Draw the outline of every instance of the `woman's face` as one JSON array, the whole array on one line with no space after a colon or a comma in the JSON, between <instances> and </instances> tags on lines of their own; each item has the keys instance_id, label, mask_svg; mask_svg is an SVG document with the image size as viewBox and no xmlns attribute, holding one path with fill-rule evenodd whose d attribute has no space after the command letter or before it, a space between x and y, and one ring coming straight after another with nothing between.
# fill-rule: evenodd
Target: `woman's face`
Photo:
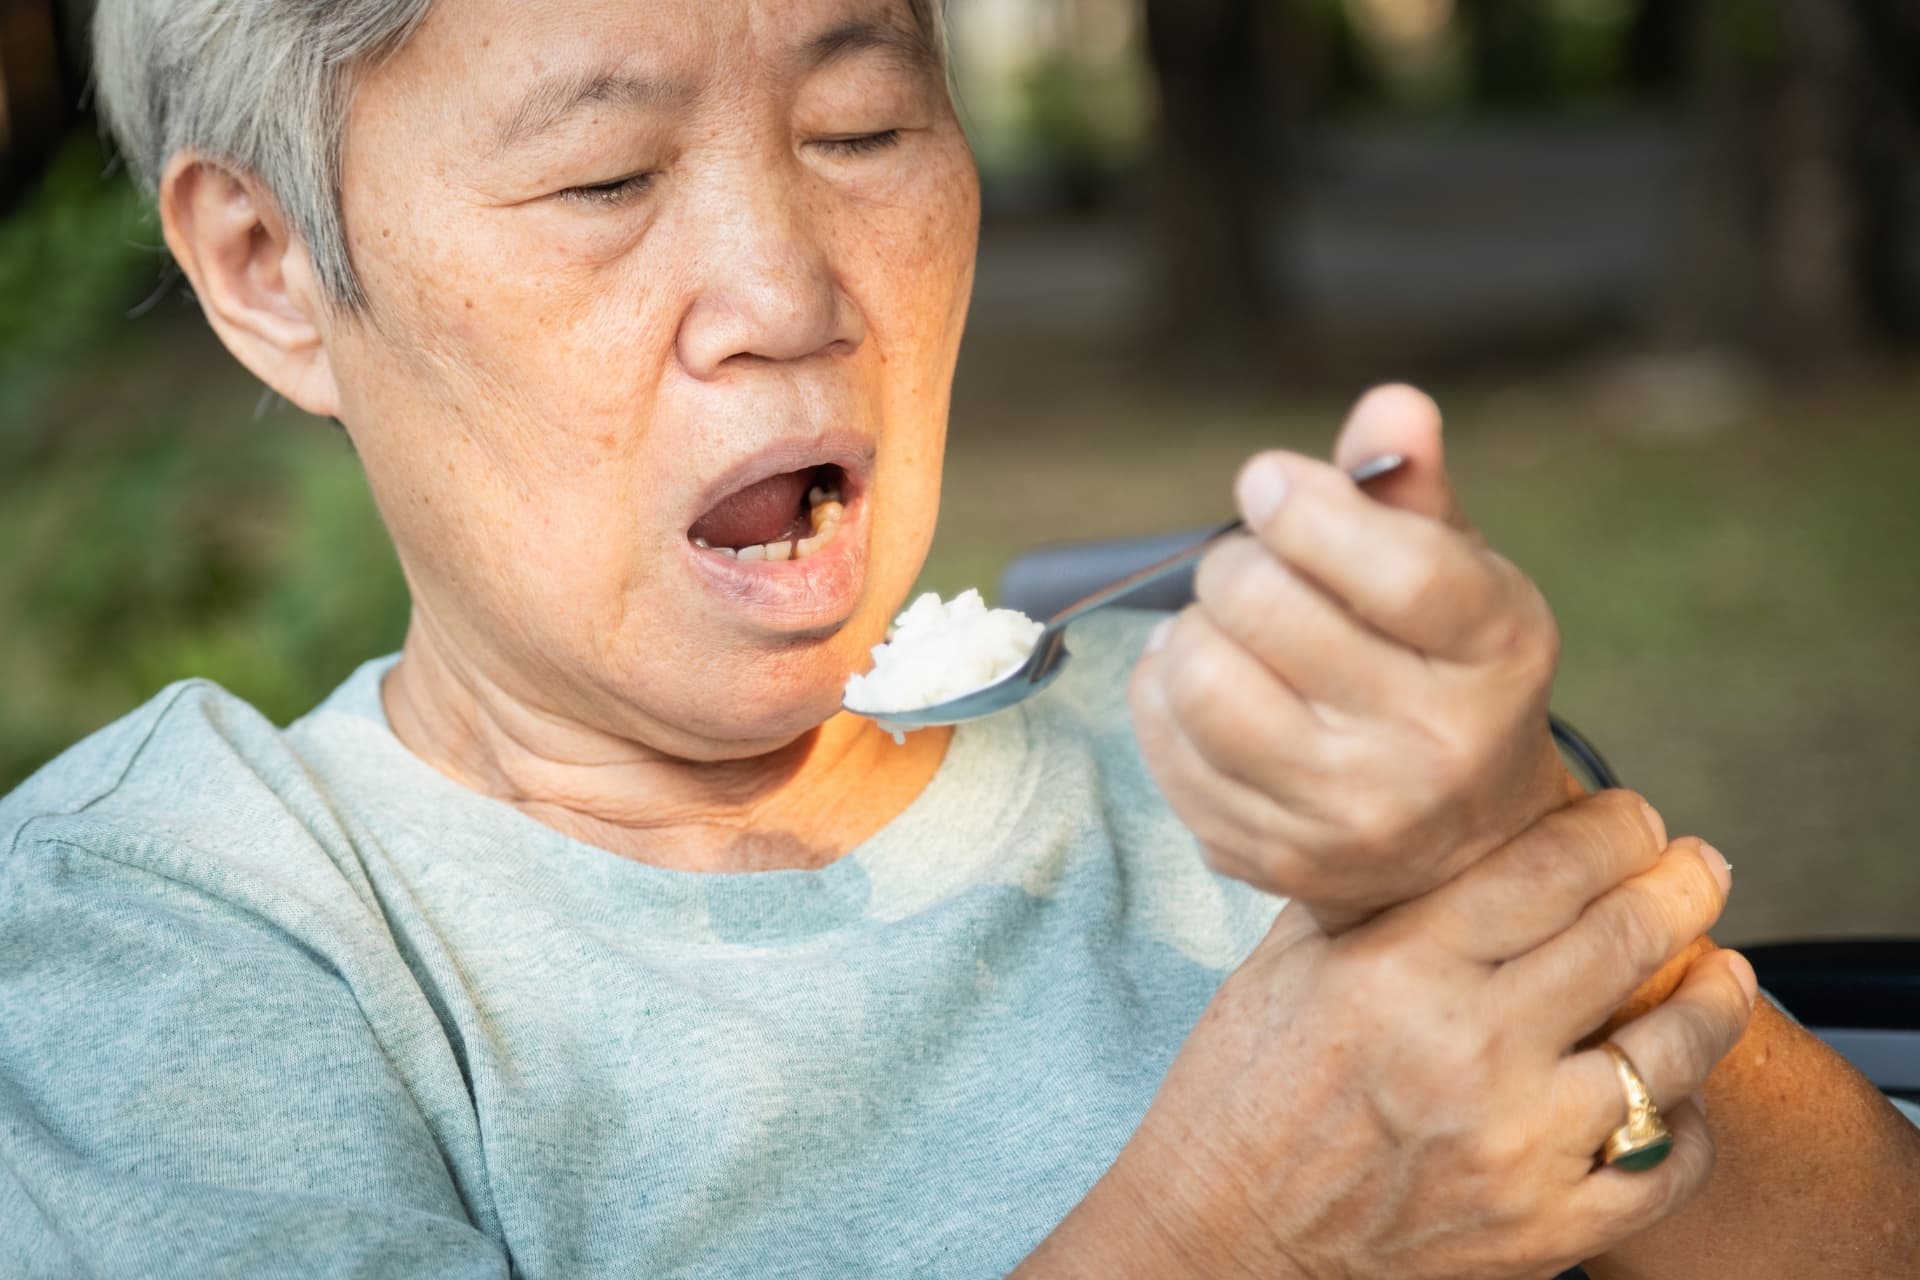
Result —
<instances>
[{"instance_id":1,"label":"woman's face","mask_svg":"<svg viewBox=\"0 0 1920 1280\"><path fill-rule=\"evenodd\" d=\"M481 675L540 707L677 755L713 760L761 751L825 720L914 580L934 530L950 383L970 287L978 217L977 177L935 61L903 0L439 0L413 38L362 78L347 121L342 200L351 253L371 303L365 316L331 322L326 340L342 410L414 591L416 624ZM723 550L758 545L775 557L812 532L811 489L838 486L845 510L837 530L784 561Z\"/></svg>"}]
</instances>

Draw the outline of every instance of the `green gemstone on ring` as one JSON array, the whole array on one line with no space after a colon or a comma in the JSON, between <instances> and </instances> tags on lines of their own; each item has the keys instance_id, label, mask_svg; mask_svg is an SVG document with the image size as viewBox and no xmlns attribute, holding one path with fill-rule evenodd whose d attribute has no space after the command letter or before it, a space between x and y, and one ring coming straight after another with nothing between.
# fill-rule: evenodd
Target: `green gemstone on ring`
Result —
<instances>
[{"instance_id":1,"label":"green gemstone on ring","mask_svg":"<svg viewBox=\"0 0 1920 1280\"><path fill-rule=\"evenodd\" d=\"M1663 1162L1673 1148L1673 1139L1668 1136L1662 1136L1637 1149L1619 1156L1610 1162L1612 1167L1630 1171L1639 1171L1652 1168Z\"/></svg>"}]
</instances>

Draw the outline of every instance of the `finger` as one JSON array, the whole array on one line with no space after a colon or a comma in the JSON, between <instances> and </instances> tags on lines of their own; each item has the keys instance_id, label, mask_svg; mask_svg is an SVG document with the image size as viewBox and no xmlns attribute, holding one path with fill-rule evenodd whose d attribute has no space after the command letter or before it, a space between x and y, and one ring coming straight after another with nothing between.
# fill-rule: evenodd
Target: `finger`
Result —
<instances>
[{"instance_id":1,"label":"finger","mask_svg":"<svg viewBox=\"0 0 1920 1280\"><path fill-rule=\"evenodd\" d=\"M1433 400L1418 389L1402 384L1389 384L1371 389L1358 400L1339 432L1334 451L1334 464L1346 472L1372 458L1395 453L1406 460L1401 468L1368 484L1368 493L1392 506L1422 514L1463 530L1470 529L1445 466L1441 414Z\"/></svg>"},{"instance_id":2,"label":"finger","mask_svg":"<svg viewBox=\"0 0 1920 1280\"><path fill-rule=\"evenodd\" d=\"M1183 611L1160 657L1165 663L1164 694L1173 719L1212 769L1242 782L1283 810L1297 804L1311 807L1317 795L1326 793L1322 760L1333 733L1293 687L1224 633L1204 610L1195 605Z\"/></svg>"},{"instance_id":3,"label":"finger","mask_svg":"<svg viewBox=\"0 0 1920 1280\"><path fill-rule=\"evenodd\" d=\"M1712 1173L1717 1151L1704 1114L1690 1101L1678 1105L1664 1117L1675 1141L1670 1154L1658 1166L1643 1170L1626 1170L1600 1164L1576 1187L1566 1206L1569 1220L1588 1224L1579 1254L1583 1257L1595 1257L1672 1215L1704 1188Z\"/></svg>"},{"instance_id":4,"label":"finger","mask_svg":"<svg viewBox=\"0 0 1920 1280\"><path fill-rule=\"evenodd\" d=\"M1628 880L1592 902L1569 929L1529 953L1506 963L1493 977L1510 988L1510 997L1526 1007L1548 1007L1570 1044L1594 1029L1664 963L1709 930L1724 907L1731 876L1718 852L1695 838L1673 841L1653 868Z\"/></svg>"},{"instance_id":5,"label":"finger","mask_svg":"<svg viewBox=\"0 0 1920 1280\"><path fill-rule=\"evenodd\" d=\"M1664 824L1648 802L1630 791L1612 790L1585 797L1551 814L1443 886L1394 910L1403 925L1459 955L1483 963L1496 963L1527 954L1570 928L1593 901L1628 879L1655 867L1667 842Z\"/></svg>"},{"instance_id":6,"label":"finger","mask_svg":"<svg viewBox=\"0 0 1920 1280\"><path fill-rule=\"evenodd\" d=\"M1195 577L1197 602L1219 629L1311 702L1363 712L1403 703L1408 686L1425 670L1422 658L1382 637L1314 584L1286 567L1252 537L1227 538L1201 561Z\"/></svg>"},{"instance_id":7,"label":"finger","mask_svg":"<svg viewBox=\"0 0 1920 1280\"><path fill-rule=\"evenodd\" d=\"M1426 516L1392 508L1367 496L1336 468L1295 455L1271 452L1255 456L1243 467L1236 482L1236 498L1249 527L1277 558L1308 576L1376 630L1430 656L1459 661L1505 656L1525 642L1535 642L1544 659L1554 639L1550 615L1538 593L1517 569L1464 534Z\"/></svg>"},{"instance_id":8,"label":"finger","mask_svg":"<svg viewBox=\"0 0 1920 1280\"><path fill-rule=\"evenodd\" d=\"M1633 1065L1657 1108L1664 1113L1699 1092L1713 1069L1739 1041L1749 1022L1757 987L1750 964L1736 952L1717 948L1696 958L1678 988L1663 1004L1616 1030L1609 1037ZM1578 1150L1595 1149L1628 1118L1627 1095L1612 1057L1599 1046L1569 1055L1557 1068L1556 1095L1570 1100L1580 1113L1567 1119L1566 1130Z\"/></svg>"},{"instance_id":9,"label":"finger","mask_svg":"<svg viewBox=\"0 0 1920 1280\"><path fill-rule=\"evenodd\" d=\"M1174 650L1172 633L1161 651L1142 656L1128 689L1131 713L1142 754L1171 808L1207 850L1216 870L1262 887L1270 887L1265 855L1281 842L1274 832L1285 819L1270 799L1238 779L1223 772L1198 751L1169 703L1166 655Z\"/></svg>"}]
</instances>

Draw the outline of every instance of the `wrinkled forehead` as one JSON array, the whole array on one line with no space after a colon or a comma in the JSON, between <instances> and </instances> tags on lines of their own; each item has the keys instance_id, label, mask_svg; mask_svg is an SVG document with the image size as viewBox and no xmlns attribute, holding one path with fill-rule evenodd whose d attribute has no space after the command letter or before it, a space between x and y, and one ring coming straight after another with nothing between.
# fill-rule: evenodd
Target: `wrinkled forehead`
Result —
<instances>
[{"instance_id":1,"label":"wrinkled forehead","mask_svg":"<svg viewBox=\"0 0 1920 1280\"><path fill-rule=\"evenodd\" d=\"M475 133L501 145L522 139L570 112L602 105L642 105L666 109L727 87L777 86L827 62L857 55L881 59L937 80L944 74L934 0L572 0L437 0L407 43L367 72L363 93L398 83L440 112L456 116Z\"/></svg>"}]
</instances>

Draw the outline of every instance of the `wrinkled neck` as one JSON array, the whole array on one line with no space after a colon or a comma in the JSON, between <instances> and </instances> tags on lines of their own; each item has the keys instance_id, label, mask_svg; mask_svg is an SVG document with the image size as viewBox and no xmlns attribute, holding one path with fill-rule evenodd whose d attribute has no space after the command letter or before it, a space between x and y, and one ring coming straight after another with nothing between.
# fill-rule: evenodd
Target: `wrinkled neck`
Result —
<instances>
[{"instance_id":1,"label":"wrinkled neck","mask_svg":"<svg viewBox=\"0 0 1920 1280\"><path fill-rule=\"evenodd\" d=\"M567 836L638 861L674 869L720 873L817 869L835 860L888 824L924 790L943 760L952 730L921 731L901 745L866 719L843 713L773 749L735 759L692 761L574 719L507 688L418 624L417 614L400 659L382 683L382 701L394 733L411 752L462 786L511 805Z\"/></svg>"}]
</instances>

